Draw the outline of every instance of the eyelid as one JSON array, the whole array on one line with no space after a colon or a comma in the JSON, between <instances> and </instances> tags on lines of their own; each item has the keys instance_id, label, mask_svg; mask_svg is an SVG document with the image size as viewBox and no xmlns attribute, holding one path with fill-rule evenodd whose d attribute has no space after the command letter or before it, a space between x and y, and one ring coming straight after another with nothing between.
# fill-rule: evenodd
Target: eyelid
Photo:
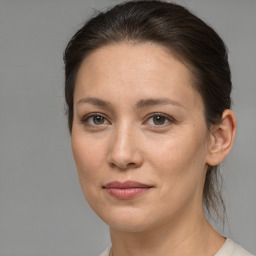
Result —
<instances>
[{"instance_id":1,"label":"eyelid","mask_svg":"<svg viewBox=\"0 0 256 256\"><path fill-rule=\"evenodd\" d=\"M103 126L104 124L99 125L93 124L89 124L87 121L88 119L92 117L99 116L103 117L110 125L111 123L108 118L107 116L102 113L98 112L93 112L91 113L90 113L82 117L80 121L82 124L93 127L94 126Z\"/></svg>"},{"instance_id":2,"label":"eyelid","mask_svg":"<svg viewBox=\"0 0 256 256\"><path fill-rule=\"evenodd\" d=\"M168 120L168 124L160 125L153 125L151 126L157 127L159 128L164 127L170 124L175 123L176 123L176 120L172 117L166 114L159 112L156 112L152 113L148 115L147 115L146 119L143 123L147 122L149 119L155 116L159 116L163 117Z\"/></svg>"},{"instance_id":3,"label":"eyelid","mask_svg":"<svg viewBox=\"0 0 256 256\"><path fill-rule=\"evenodd\" d=\"M90 126L93 127L99 127L105 125L104 123L99 125L94 124L90 124L86 121L90 118L96 116L100 116L104 118L110 125L111 123L108 117L104 114L100 112L93 112L88 114L87 114L81 118L80 122L84 125ZM164 127L171 124L176 123L176 120L172 117L166 114L159 112L153 112L155 113L150 113L150 114L146 116L146 120L143 123L143 124L147 122L149 119L155 116L160 116L165 118L168 122L167 124L159 125L150 125L159 128Z\"/></svg>"}]
</instances>

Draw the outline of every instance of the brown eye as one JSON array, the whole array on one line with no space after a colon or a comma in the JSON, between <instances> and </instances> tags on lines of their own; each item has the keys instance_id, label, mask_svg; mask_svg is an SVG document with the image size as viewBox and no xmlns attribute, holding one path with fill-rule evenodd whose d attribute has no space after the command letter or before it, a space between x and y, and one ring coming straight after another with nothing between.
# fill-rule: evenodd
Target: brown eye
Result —
<instances>
[{"instance_id":1,"label":"brown eye","mask_svg":"<svg viewBox=\"0 0 256 256\"><path fill-rule=\"evenodd\" d=\"M101 116L94 116L93 119L93 123L97 125L99 125L104 124L105 118Z\"/></svg>"},{"instance_id":2,"label":"brown eye","mask_svg":"<svg viewBox=\"0 0 256 256\"><path fill-rule=\"evenodd\" d=\"M91 114L85 117L81 120L81 123L87 126L93 127L105 125L109 124L109 121L103 116L99 114Z\"/></svg>"},{"instance_id":3,"label":"brown eye","mask_svg":"<svg viewBox=\"0 0 256 256\"><path fill-rule=\"evenodd\" d=\"M171 117L168 115L161 113L154 113L143 123L150 125L152 127L159 127L157 128L165 127L174 123L175 123L175 120Z\"/></svg>"},{"instance_id":4,"label":"brown eye","mask_svg":"<svg viewBox=\"0 0 256 256\"><path fill-rule=\"evenodd\" d=\"M163 116L157 115L153 117L153 121L155 125L161 125L165 124L166 118Z\"/></svg>"}]
</instances>

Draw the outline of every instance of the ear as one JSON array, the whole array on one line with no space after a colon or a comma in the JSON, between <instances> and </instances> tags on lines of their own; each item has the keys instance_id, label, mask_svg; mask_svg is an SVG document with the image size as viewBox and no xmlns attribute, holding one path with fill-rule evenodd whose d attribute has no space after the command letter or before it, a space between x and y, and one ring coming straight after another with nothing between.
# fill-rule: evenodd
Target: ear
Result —
<instances>
[{"instance_id":1,"label":"ear","mask_svg":"<svg viewBox=\"0 0 256 256\"><path fill-rule=\"evenodd\" d=\"M233 146L236 129L237 125L236 124L236 120L234 114L230 109L226 109L223 113L221 122L217 125L213 125L211 128L210 134L210 138L209 151L207 157L206 162L208 165L213 166L220 164L225 158L231 150L232 146Z\"/></svg>"}]
</instances>

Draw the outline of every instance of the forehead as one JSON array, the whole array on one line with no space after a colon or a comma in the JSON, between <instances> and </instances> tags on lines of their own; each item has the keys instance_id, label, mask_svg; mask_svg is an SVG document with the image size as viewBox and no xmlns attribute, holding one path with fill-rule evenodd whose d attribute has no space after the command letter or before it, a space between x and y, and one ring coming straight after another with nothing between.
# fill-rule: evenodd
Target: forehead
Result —
<instances>
[{"instance_id":1,"label":"forehead","mask_svg":"<svg viewBox=\"0 0 256 256\"><path fill-rule=\"evenodd\" d=\"M94 69L94 73L97 69L98 72L105 73L115 71L115 73L123 71L125 73L134 71L136 73L141 72L140 75L144 75L142 71L152 71L157 72L161 71L163 72L168 71L169 73L170 68L178 71L178 69L188 78L192 75L186 65L182 61L177 58L177 54L175 54L165 47L155 43L150 42L140 43L126 43L117 43L104 46L91 52L84 60L81 65L80 70L84 68L89 69L89 68ZM115 66L115 70L111 69Z\"/></svg>"},{"instance_id":2,"label":"forehead","mask_svg":"<svg viewBox=\"0 0 256 256\"><path fill-rule=\"evenodd\" d=\"M165 47L152 43L139 43L135 44L127 43L122 43L105 46L94 51L86 57L82 63L77 75L76 87L75 92L75 97L81 94L97 93L103 96L112 92L112 95L118 96L122 96L122 92L127 96L131 93L139 95L144 94L145 97L157 96L162 97L168 95L173 98L187 101L186 105L193 104L195 99L199 96L192 85L191 72L184 63L180 61Z\"/></svg>"}]
</instances>

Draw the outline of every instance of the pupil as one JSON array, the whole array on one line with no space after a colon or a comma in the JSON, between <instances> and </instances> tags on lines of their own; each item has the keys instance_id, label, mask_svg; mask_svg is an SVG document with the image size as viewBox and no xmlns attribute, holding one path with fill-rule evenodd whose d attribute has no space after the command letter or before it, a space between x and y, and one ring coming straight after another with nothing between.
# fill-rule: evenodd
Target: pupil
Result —
<instances>
[{"instance_id":1,"label":"pupil","mask_svg":"<svg viewBox=\"0 0 256 256\"><path fill-rule=\"evenodd\" d=\"M94 123L97 124L103 124L104 122L104 118L100 116L95 116L93 119Z\"/></svg>"},{"instance_id":2,"label":"pupil","mask_svg":"<svg viewBox=\"0 0 256 256\"><path fill-rule=\"evenodd\" d=\"M164 124L165 120L165 118L161 116L156 116L152 118L154 119L153 120L156 125L160 125Z\"/></svg>"}]
</instances>

